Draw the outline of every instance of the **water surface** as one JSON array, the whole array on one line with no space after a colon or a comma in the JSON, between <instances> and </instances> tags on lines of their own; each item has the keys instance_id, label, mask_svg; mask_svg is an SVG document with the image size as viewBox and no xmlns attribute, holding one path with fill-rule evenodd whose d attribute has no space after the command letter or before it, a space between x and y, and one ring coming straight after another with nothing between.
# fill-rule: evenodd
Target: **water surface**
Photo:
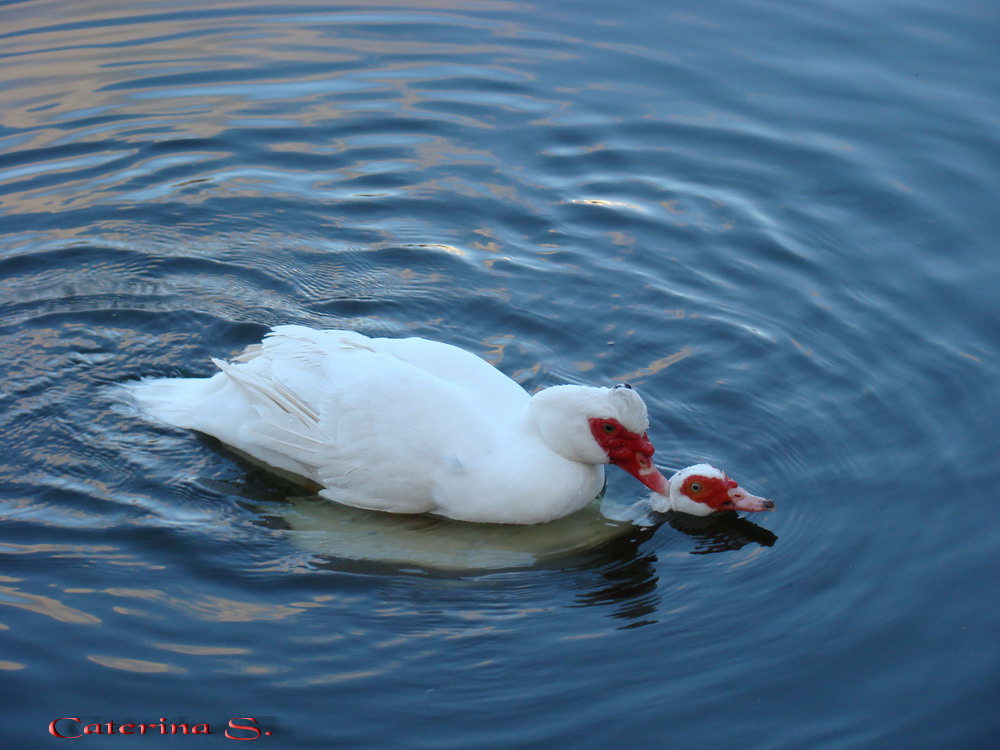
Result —
<instances>
[{"instance_id":1,"label":"water surface","mask_svg":"<svg viewBox=\"0 0 1000 750\"><path fill-rule=\"evenodd\" d=\"M997 645L998 327L998 14L990 2L770 3L414 2L289 4L27 0L0 7L0 642L6 745L38 747L52 718L210 722L216 745L230 717L256 716L282 747L678 748L989 748L996 739L1000 657ZM531 390L558 382L632 383L646 398L663 467L710 461L778 504L778 513L706 524L672 517L641 526L608 519L597 506L546 531L496 537L435 519L401 519L329 508L205 438L144 421L119 398L116 385L141 376L202 376L279 322L437 338L477 352ZM603 508L629 508L643 488L619 471L610 475ZM128 739L88 737L92 747L121 747ZM200 740L159 738L160 746L187 747Z\"/></svg>"}]
</instances>

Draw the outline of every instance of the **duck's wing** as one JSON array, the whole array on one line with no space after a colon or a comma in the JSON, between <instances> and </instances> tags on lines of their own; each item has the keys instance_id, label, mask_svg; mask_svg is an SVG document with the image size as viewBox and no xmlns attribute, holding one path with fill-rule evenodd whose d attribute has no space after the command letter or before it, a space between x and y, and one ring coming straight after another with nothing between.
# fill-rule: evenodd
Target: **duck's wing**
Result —
<instances>
[{"instance_id":1,"label":"duck's wing","mask_svg":"<svg viewBox=\"0 0 1000 750\"><path fill-rule=\"evenodd\" d=\"M452 345L416 337L402 338L370 338L350 330L320 330L294 325L274 327L261 344L249 347L240 358L245 360L261 355L267 356L278 367L308 368L319 378L314 385L340 381L345 370L357 366L359 360L367 359L388 370L394 368L391 359L411 366L455 389L463 391L470 399L481 401L484 408L493 409L501 420L512 411L525 408L528 396L522 387L477 355Z\"/></svg>"},{"instance_id":2,"label":"duck's wing","mask_svg":"<svg viewBox=\"0 0 1000 750\"><path fill-rule=\"evenodd\" d=\"M225 378L225 382L216 384L214 400L207 400L195 411L197 423L187 425L212 435L266 463L310 478L326 487L322 494L341 503L375 509L410 513L436 510L433 487L441 472L461 473L465 464L481 451L490 451L506 427L497 424L496 407L526 410L528 396L519 386L501 375L504 391L499 395L484 385L498 382L477 364L499 375L491 366L472 355L473 361L455 354L462 351L442 344L432 352L413 340L396 352L395 339L371 339L349 331L321 331L284 325L231 362L215 361L221 372L212 379ZM449 365L471 374L480 380L457 385Z\"/></svg>"},{"instance_id":3,"label":"duck's wing","mask_svg":"<svg viewBox=\"0 0 1000 750\"><path fill-rule=\"evenodd\" d=\"M415 337L396 339L377 338L371 340L374 346L411 365L469 394L470 398L484 400L484 405L496 412L500 421L509 413L524 409L529 398L524 388L480 357L466 350L444 343Z\"/></svg>"}]
</instances>

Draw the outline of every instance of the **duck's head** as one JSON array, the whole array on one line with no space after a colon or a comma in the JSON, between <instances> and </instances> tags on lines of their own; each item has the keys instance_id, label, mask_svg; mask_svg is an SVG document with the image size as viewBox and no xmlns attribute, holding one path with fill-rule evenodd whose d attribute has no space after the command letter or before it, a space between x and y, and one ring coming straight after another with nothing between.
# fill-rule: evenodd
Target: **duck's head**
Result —
<instances>
[{"instance_id":1,"label":"duck's head","mask_svg":"<svg viewBox=\"0 0 1000 750\"><path fill-rule=\"evenodd\" d=\"M706 516L716 512L729 511L769 511L774 509L774 501L749 493L720 470L708 464L698 464L678 471L670 478L668 491L654 495L651 500L653 510L661 512L672 510L699 516Z\"/></svg>"},{"instance_id":2,"label":"duck's head","mask_svg":"<svg viewBox=\"0 0 1000 750\"><path fill-rule=\"evenodd\" d=\"M627 384L620 384L610 388L565 385L550 387L534 395L531 404L531 412L544 440L555 452L573 460L591 464L616 464L656 493L668 492L668 479L653 465L652 458L655 450L647 435L649 425L647 408L638 393Z\"/></svg>"}]
</instances>

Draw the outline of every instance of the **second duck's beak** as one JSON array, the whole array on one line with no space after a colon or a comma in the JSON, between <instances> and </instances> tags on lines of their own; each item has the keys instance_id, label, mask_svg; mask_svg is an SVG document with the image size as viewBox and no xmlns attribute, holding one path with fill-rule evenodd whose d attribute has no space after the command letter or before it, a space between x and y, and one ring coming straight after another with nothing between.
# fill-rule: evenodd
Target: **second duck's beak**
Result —
<instances>
[{"instance_id":1,"label":"second duck's beak","mask_svg":"<svg viewBox=\"0 0 1000 750\"><path fill-rule=\"evenodd\" d=\"M733 509L745 511L774 511L775 505L772 500L751 494L747 492L740 487L737 486L729 490L728 494L733 504Z\"/></svg>"}]
</instances>

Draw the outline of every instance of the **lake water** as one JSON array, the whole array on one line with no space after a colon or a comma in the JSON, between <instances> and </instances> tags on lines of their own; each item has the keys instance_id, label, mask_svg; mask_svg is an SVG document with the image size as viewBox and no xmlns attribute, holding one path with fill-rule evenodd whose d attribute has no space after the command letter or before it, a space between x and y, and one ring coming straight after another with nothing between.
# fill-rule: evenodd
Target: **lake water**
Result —
<instances>
[{"instance_id":1,"label":"lake water","mask_svg":"<svg viewBox=\"0 0 1000 750\"><path fill-rule=\"evenodd\" d=\"M230 717L255 717L272 748L992 748L1000 728L1000 528L996 520L1000 471L1000 210L1000 6L993 2L737 1L694 3L455 0L307 4L26 0L0 4L0 701L4 747L47 746L49 721L208 723L212 738L88 736L89 747L225 745ZM521 532L331 508L202 437L142 420L120 399L115 385L142 376L208 376L211 356L232 356L272 325L287 322L441 339L479 353L531 390L559 382L632 383L648 401L659 463L670 468L706 459L778 504L778 512L704 524L674 518L648 525L606 520L642 497L641 485L614 469L602 502L572 520Z\"/></svg>"}]
</instances>

